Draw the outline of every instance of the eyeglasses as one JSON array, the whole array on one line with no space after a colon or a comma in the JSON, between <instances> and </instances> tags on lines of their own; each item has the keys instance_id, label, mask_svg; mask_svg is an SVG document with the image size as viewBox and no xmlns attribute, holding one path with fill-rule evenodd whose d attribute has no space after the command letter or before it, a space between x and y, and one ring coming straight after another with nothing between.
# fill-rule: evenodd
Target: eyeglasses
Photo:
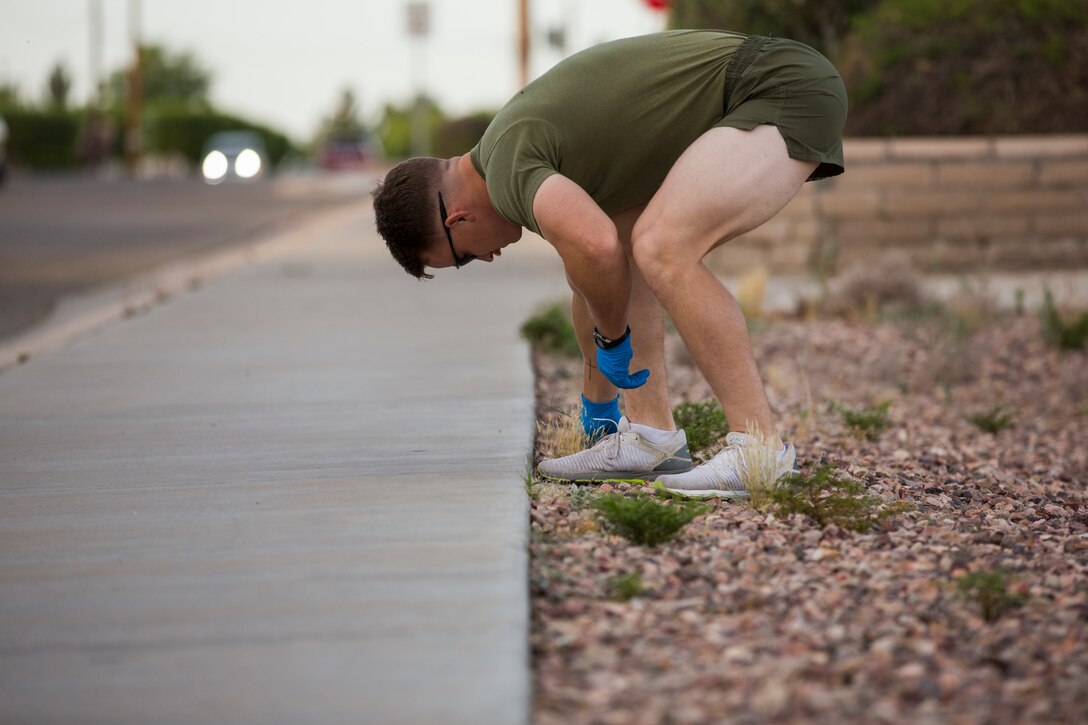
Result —
<instances>
[{"instance_id":1,"label":"eyeglasses","mask_svg":"<svg viewBox=\"0 0 1088 725\"><path fill-rule=\"evenodd\" d=\"M478 257L470 254L459 257L455 250L450 229L446 224L447 214L442 197L441 192L438 193L439 208L442 226L446 234L454 263L456 269L459 269Z\"/></svg>"}]
</instances>

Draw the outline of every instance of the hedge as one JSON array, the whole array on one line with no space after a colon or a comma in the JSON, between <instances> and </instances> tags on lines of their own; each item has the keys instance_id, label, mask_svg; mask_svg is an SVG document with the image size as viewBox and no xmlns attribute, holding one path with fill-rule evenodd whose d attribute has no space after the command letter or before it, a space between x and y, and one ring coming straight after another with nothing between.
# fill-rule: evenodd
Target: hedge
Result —
<instances>
[{"instance_id":1,"label":"hedge","mask_svg":"<svg viewBox=\"0 0 1088 725\"><path fill-rule=\"evenodd\" d=\"M196 167L199 162L205 140L219 131L245 130L254 131L263 137L272 166L296 149L286 136L269 128L232 115L211 110L197 110L182 108L148 109L145 118L145 153L166 155L179 154ZM64 111L43 109L6 107L0 110L9 128L8 155L11 164L29 168L54 169L75 167L80 161L78 147L86 116L84 111ZM123 118L111 113L111 124L118 132L109 147L116 156L123 154Z\"/></svg>"},{"instance_id":2,"label":"hedge","mask_svg":"<svg viewBox=\"0 0 1088 725\"><path fill-rule=\"evenodd\" d=\"M83 120L82 112L14 108L5 108L0 113L6 121L9 131L7 150L9 161L14 165L47 169L72 167L77 163L76 146Z\"/></svg>"}]
</instances>

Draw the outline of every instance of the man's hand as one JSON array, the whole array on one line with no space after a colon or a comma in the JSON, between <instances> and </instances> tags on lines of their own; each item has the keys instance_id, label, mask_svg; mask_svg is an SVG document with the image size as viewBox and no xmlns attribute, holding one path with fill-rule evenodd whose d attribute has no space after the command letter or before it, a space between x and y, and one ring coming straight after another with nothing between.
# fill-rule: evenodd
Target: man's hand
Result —
<instances>
[{"instance_id":1,"label":"man's hand","mask_svg":"<svg viewBox=\"0 0 1088 725\"><path fill-rule=\"evenodd\" d=\"M596 356L599 370L617 387L623 389L637 388L643 385L651 374L647 368L629 375L629 368L633 353L630 336L628 333L621 342L610 348L604 348L598 347Z\"/></svg>"}]
</instances>

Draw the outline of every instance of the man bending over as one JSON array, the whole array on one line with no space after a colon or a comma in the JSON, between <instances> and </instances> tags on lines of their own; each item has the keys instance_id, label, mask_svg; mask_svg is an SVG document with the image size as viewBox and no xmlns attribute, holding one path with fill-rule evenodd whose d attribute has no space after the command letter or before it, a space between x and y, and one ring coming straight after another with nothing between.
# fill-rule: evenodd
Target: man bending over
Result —
<instances>
[{"instance_id":1,"label":"man bending over","mask_svg":"<svg viewBox=\"0 0 1088 725\"><path fill-rule=\"evenodd\" d=\"M565 480L658 479L667 489L693 496L745 497L739 452L748 430L760 430L777 458L779 476L792 472L796 452L778 438L738 303L701 261L711 250L764 223L784 207L805 182L843 173L841 136L847 108L844 86L834 67L815 50L791 40L700 30L666 32L601 44L570 57L518 92L497 115L473 150L453 159L414 158L394 167L374 195L377 226L395 259L413 276L431 278L425 268L459 268L475 259L490 261L529 228L550 242L561 256L573 295L572 316L585 361L582 424L587 434L608 434L591 449L540 464L542 474ZM725 412L731 428L724 449L708 463L693 469L684 433L675 429L666 388L663 309L667 311ZM620 417L618 390L622 390L626 417Z\"/></svg>"}]
</instances>

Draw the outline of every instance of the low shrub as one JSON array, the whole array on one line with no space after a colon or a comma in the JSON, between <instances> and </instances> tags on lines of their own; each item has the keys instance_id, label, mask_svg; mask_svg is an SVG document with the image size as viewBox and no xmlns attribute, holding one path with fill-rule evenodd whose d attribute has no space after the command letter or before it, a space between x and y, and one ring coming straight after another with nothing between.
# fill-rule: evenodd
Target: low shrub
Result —
<instances>
[{"instance_id":1,"label":"low shrub","mask_svg":"<svg viewBox=\"0 0 1088 725\"><path fill-rule=\"evenodd\" d=\"M645 594L646 590L642 583L641 575L638 571L610 576L606 581L606 589L610 600L625 602L635 597Z\"/></svg>"},{"instance_id":2,"label":"low shrub","mask_svg":"<svg viewBox=\"0 0 1088 725\"><path fill-rule=\"evenodd\" d=\"M541 351L576 358L582 356L568 310L563 304L557 302L542 308L522 324L519 332L533 347Z\"/></svg>"},{"instance_id":3,"label":"low shrub","mask_svg":"<svg viewBox=\"0 0 1088 725\"><path fill-rule=\"evenodd\" d=\"M1012 415L1006 412L1007 406L1000 404L991 409L982 413L969 416L968 419L981 430L995 435L1006 429L1013 427L1014 424Z\"/></svg>"},{"instance_id":4,"label":"low shrub","mask_svg":"<svg viewBox=\"0 0 1088 725\"><path fill-rule=\"evenodd\" d=\"M857 409L853 409L842 406L836 406L844 423L857 435L863 436L873 441L890 425L888 415L891 401L884 401L877 404Z\"/></svg>"},{"instance_id":5,"label":"low shrub","mask_svg":"<svg viewBox=\"0 0 1088 725\"><path fill-rule=\"evenodd\" d=\"M571 504L574 508L581 509L591 508L598 495L596 488L588 484L581 485L577 484L572 484L569 489L569 495Z\"/></svg>"},{"instance_id":6,"label":"low shrub","mask_svg":"<svg viewBox=\"0 0 1088 725\"><path fill-rule=\"evenodd\" d=\"M914 509L907 501L884 506L879 499L867 494L864 487L860 482L842 476L832 467L826 464L819 467L810 475L795 476L769 492L774 514L781 519L794 514L801 514L810 518L821 527L835 525L843 529L863 533L870 530L887 518Z\"/></svg>"},{"instance_id":7,"label":"low shrub","mask_svg":"<svg viewBox=\"0 0 1088 725\"><path fill-rule=\"evenodd\" d=\"M870 264L853 266L833 281L823 303L824 310L830 315L874 319L883 313L887 314L920 308L927 304L923 294L920 276L904 255L889 255Z\"/></svg>"},{"instance_id":8,"label":"low shrub","mask_svg":"<svg viewBox=\"0 0 1088 725\"><path fill-rule=\"evenodd\" d=\"M1074 321L1066 322L1054 303L1052 292L1048 289L1044 289L1044 305L1040 313L1043 325L1043 336L1048 343L1062 350L1079 350L1084 349L1088 335L1088 312L1083 312Z\"/></svg>"},{"instance_id":9,"label":"low shrub","mask_svg":"<svg viewBox=\"0 0 1088 725\"><path fill-rule=\"evenodd\" d=\"M959 577L957 583L960 596L978 607L984 619L988 622L993 622L1010 611L1024 605L1025 597L1009 591L1010 579L1003 570L994 570L990 571L977 571Z\"/></svg>"},{"instance_id":10,"label":"low shrub","mask_svg":"<svg viewBox=\"0 0 1088 725\"><path fill-rule=\"evenodd\" d=\"M681 403L673 409L673 415L676 425L685 430L689 451L693 455L703 455L729 432L728 421L719 404L713 400L706 401Z\"/></svg>"},{"instance_id":11,"label":"low shrub","mask_svg":"<svg viewBox=\"0 0 1088 725\"><path fill-rule=\"evenodd\" d=\"M671 501L659 502L652 497L641 495L629 497L616 493L609 493L598 496L591 505L597 512L600 525L607 532L620 535L635 544L652 547L672 539L679 531L696 517L709 511L710 507L694 502Z\"/></svg>"}]
</instances>

